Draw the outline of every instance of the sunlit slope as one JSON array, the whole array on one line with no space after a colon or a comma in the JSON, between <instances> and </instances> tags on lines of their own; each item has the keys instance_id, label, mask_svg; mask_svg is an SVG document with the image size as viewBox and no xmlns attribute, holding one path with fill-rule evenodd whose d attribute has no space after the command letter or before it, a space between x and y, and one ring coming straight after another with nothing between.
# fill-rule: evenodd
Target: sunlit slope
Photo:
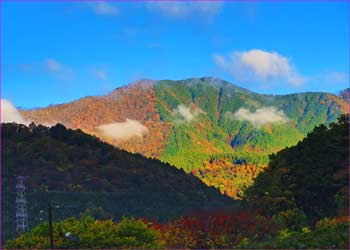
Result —
<instances>
[{"instance_id":1,"label":"sunlit slope","mask_svg":"<svg viewBox=\"0 0 350 250\"><path fill-rule=\"evenodd\" d=\"M305 93L280 96L266 95L260 95L235 86L230 83L218 79L208 78L202 78L179 81L160 81L155 84L155 91L157 99L157 106L162 120L173 124L166 147L161 159L183 168L187 171L197 167L204 159L209 159L211 155L220 154L236 154L247 153L251 154L267 155L284 147L293 145L302 138L317 125L334 121L337 116L346 111L346 105L339 97L325 93ZM178 107L186 107L192 115L189 120L184 117L179 117ZM257 120L250 121L244 119L244 111L242 117L236 116L242 109L247 112ZM269 115L281 116L283 118L275 122ZM266 163L257 156L255 160L249 159L256 163Z\"/></svg>"}]
</instances>

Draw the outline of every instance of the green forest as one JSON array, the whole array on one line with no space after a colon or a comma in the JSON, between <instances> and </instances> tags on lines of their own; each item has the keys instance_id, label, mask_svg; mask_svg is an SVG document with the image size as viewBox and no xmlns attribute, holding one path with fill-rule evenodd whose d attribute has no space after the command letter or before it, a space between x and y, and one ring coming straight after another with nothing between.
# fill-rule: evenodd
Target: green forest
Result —
<instances>
[{"instance_id":1,"label":"green forest","mask_svg":"<svg viewBox=\"0 0 350 250\"><path fill-rule=\"evenodd\" d=\"M165 80L156 82L154 86L157 99L157 108L160 112L161 120L173 123L173 128L169 136L166 148L160 159L183 169L187 172L200 167L205 160L224 154L242 155L242 159L249 153L252 164L263 165L267 163L269 154L274 153L285 147L294 145L316 126L320 124L328 124L335 121L338 116L344 112L342 99L327 93L313 92L285 95L264 95L255 93L220 79L205 78L192 78L180 81ZM242 108L254 112L262 107L273 107L282 111L289 118L282 122L262 126L257 129L251 122L236 119L233 114ZM191 109L194 118L189 122L181 122L174 112L181 104Z\"/></svg>"},{"instance_id":2,"label":"green forest","mask_svg":"<svg viewBox=\"0 0 350 250\"><path fill-rule=\"evenodd\" d=\"M264 95L255 93L220 79L212 78L193 78L180 81L165 80L156 82L154 86L157 98L157 106L162 120L173 124L165 149L160 159L195 175L208 185L218 188L222 193L239 200L245 188L251 185L254 178L267 167L269 160L269 155L275 153L284 148L295 145L317 126L321 124L328 125L336 120L339 115L346 112L346 105L340 97L326 93L312 92L284 95ZM264 114L268 116L285 114L285 118L281 122L268 123L260 125L247 120L239 120L235 115L238 111L244 109L253 114L257 114L253 112L268 112L272 110L272 114ZM173 113L181 105L188 108L193 116L189 122Z\"/></svg>"}]
</instances>

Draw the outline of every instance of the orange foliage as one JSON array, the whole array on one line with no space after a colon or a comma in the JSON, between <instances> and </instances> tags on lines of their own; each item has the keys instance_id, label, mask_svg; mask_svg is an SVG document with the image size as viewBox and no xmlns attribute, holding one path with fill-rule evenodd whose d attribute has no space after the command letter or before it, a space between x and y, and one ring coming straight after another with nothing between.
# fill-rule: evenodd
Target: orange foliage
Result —
<instances>
[{"instance_id":1,"label":"orange foliage","mask_svg":"<svg viewBox=\"0 0 350 250\"><path fill-rule=\"evenodd\" d=\"M328 98L330 103L329 104L330 106L333 102L338 103L339 107L343 113L349 113L349 103L348 103L341 98L336 96L331 95L327 95L327 99Z\"/></svg>"},{"instance_id":2,"label":"orange foliage","mask_svg":"<svg viewBox=\"0 0 350 250\"><path fill-rule=\"evenodd\" d=\"M31 120L38 124L52 124L61 123L69 128L76 129L80 129L87 133L95 135L105 141L130 152L138 152L148 157L159 158L164 150L167 139L172 127L171 124L161 121L159 112L156 107L156 97L152 82L137 82L131 85L117 89L105 96L93 97L86 97L70 103L58 105L52 105L46 108L31 110L22 110L21 113L26 120ZM136 137L126 141L114 140L103 135L96 128L103 124L119 122L123 122L127 119L139 120L150 131L142 138Z\"/></svg>"},{"instance_id":3,"label":"orange foliage","mask_svg":"<svg viewBox=\"0 0 350 250\"><path fill-rule=\"evenodd\" d=\"M249 163L245 164L235 164L229 159L220 159L216 161L214 160L204 162L203 166L196 171L194 175L200 178L206 185L218 187L221 193L225 194L236 199L240 199L239 195L243 189L253 183L254 178L261 172L263 168L259 168L255 165Z\"/></svg>"}]
</instances>

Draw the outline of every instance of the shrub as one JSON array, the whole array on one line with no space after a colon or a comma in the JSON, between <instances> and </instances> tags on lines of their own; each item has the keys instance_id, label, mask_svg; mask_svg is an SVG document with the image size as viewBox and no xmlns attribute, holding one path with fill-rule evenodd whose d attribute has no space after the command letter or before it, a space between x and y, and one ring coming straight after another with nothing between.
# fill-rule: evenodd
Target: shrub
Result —
<instances>
[{"instance_id":1,"label":"shrub","mask_svg":"<svg viewBox=\"0 0 350 250\"><path fill-rule=\"evenodd\" d=\"M282 229L288 228L294 230L299 230L303 228L303 227L307 225L307 218L305 214L302 210L295 208L296 209L291 209L284 211L283 211L276 215L274 215L272 219L274 223Z\"/></svg>"},{"instance_id":2,"label":"shrub","mask_svg":"<svg viewBox=\"0 0 350 250\"><path fill-rule=\"evenodd\" d=\"M159 239L159 233L156 229L151 228L141 220L123 218L119 223L116 223L111 220L95 220L89 216L84 216L79 219L75 218L69 218L63 221L59 222L53 224L54 232L54 246L57 248L72 248L76 247L85 248L139 248L139 249L160 248ZM5 248L47 249L49 248L48 223L44 223L21 235L14 240L10 240L5 243ZM75 242L66 237L68 233L78 239Z\"/></svg>"}]
</instances>

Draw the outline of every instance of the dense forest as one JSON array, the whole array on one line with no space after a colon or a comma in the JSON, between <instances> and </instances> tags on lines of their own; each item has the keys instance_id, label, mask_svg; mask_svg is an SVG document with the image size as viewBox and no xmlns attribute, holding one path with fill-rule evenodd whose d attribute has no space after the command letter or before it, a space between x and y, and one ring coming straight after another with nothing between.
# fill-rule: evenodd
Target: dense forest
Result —
<instances>
[{"instance_id":1,"label":"dense forest","mask_svg":"<svg viewBox=\"0 0 350 250\"><path fill-rule=\"evenodd\" d=\"M117 247L130 248L138 248L149 247L155 248L226 249L230 248L265 249L277 248L282 249L310 248L343 249L349 248L349 190L349 115L341 115L337 121L326 126L322 125L318 126L296 145L282 150L270 156L270 160L266 169L257 175L252 186L246 187L242 195L242 202L235 207L230 207L211 209L199 208L195 211L185 213L167 222L156 221L146 216L141 220L127 219L111 221L106 218L101 218L101 213L94 213L90 210L80 213L80 217L67 219L54 224L58 247L76 247L77 242L70 241L64 234L67 230L71 230L79 239L79 246L84 247L107 248ZM48 224L44 223L13 240L7 242L6 246L10 248L24 247L28 248L44 248L48 246ZM19 128L29 132L29 128L13 125L5 125L16 137ZM56 128L67 133L77 133L70 130L65 130L63 126L59 125L51 130L52 135L57 136ZM207 200L206 204L212 204L212 200ZM40 128L47 132L51 132L46 128ZM85 137L96 141L96 138Z\"/></svg>"},{"instance_id":2,"label":"dense forest","mask_svg":"<svg viewBox=\"0 0 350 250\"><path fill-rule=\"evenodd\" d=\"M163 221L168 220L185 212L204 207L210 208L231 206L235 203L228 197L221 195L217 189L205 185L199 179L176 168L153 159L148 159L138 154L133 154L116 148L91 135L86 134L79 130L70 130L59 124L50 128L44 126L32 124L28 127L21 124L1 124L2 154L2 229L4 241L15 234L15 218L16 176L26 176L27 195L30 227L34 226L47 218L46 212L48 198L52 200L54 207L54 218L58 220L71 216L77 216L88 208L103 214L108 214L116 219L126 215L138 217L146 217Z\"/></svg>"},{"instance_id":3,"label":"dense forest","mask_svg":"<svg viewBox=\"0 0 350 250\"><path fill-rule=\"evenodd\" d=\"M254 180L254 184L245 191L245 199L251 206L258 206L267 213L276 213L290 209L301 209L311 221L325 217L334 216L347 212L349 199L349 116L344 115L338 118L338 122L329 124L329 127L322 125L318 126L304 139L295 146L282 150L277 153L270 156L270 162L268 168L263 172Z\"/></svg>"}]
</instances>

